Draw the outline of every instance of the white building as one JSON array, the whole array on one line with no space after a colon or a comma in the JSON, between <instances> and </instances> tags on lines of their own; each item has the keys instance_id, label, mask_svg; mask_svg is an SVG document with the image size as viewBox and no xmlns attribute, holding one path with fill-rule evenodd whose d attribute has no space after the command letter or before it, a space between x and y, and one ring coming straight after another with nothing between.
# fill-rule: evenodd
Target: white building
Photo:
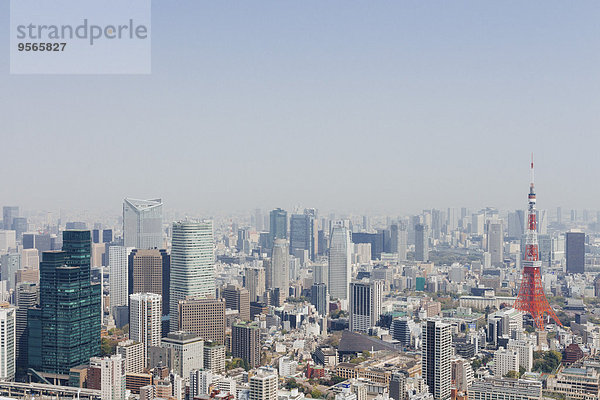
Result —
<instances>
[{"instance_id":1,"label":"white building","mask_svg":"<svg viewBox=\"0 0 600 400\"><path fill-rule=\"evenodd\" d=\"M164 248L162 221L162 210L163 204L161 199L140 200L140 199L125 198L123 205L123 224L124 246L140 249Z\"/></svg>"},{"instance_id":2,"label":"white building","mask_svg":"<svg viewBox=\"0 0 600 400\"><path fill-rule=\"evenodd\" d=\"M351 278L351 256L352 250L351 233L347 227L340 223L338 223L331 228L329 255L328 288L331 299L349 300L349 286Z\"/></svg>"},{"instance_id":3,"label":"white building","mask_svg":"<svg viewBox=\"0 0 600 400\"><path fill-rule=\"evenodd\" d=\"M204 394L208 394L210 387L213 382L213 373L209 371L199 370L192 370L190 373L190 396L198 396Z\"/></svg>"},{"instance_id":4,"label":"white building","mask_svg":"<svg viewBox=\"0 0 600 400\"><path fill-rule=\"evenodd\" d=\"M213 227L212 221L204 222L177 222L173 223L170 281L170 327L172 331L176 331L178 327L178 302L189 297L201 297L214 295L215 291L214 262L214 250Z\"/></svg>"},{"instance_id":5,"label":"white building","mask_svg":"<svg viewBox=\"0 0 600 400\"><path fill-rule=\"evenodd\" d=\"M380 280L374 280L370 281L350 282L350 299L349 303L350 319L350 331L366 332L372 327L376 325L380 317L382 310L382 295L384 286L384 282Z\"/></svg>"},{"instance_id":6,"label":"white building","mask_svg":"<svg viewBox=\"0 0 600 400\"><path fill-rule=\"evenodd\" d=\"M531 342L524 340L509 340L507 348L510 350L514 350L518 352L519 356L519 365L524 368L528 372L532 371L533 365L533 360L534 346Z\"/></svg>"},{"instance_id":7,"label":"white building","mask_svg":"<svg viewBox=\"0 0 600 400\"><path fill-rule=\"evenodd\" d=\"M494 354L494 376L498 377L502 377L506 375L509 371L519 371L519 352L515 350L508 350L501 347Z\"/></svg>"},{"instance_id":8,"label":"white building","mask_svg":"<svg viewBox=\"0 0 600 400\"><path fill-rule=\"evenodd\" d=\"M131 249L121 246L111 246L108 247L109 282L110 292L110 302L111 310L117 306L128 306L128 256Z\"/></svg>"},{"instance_id":9,"label":"white building","mask_svg":"<svg viewBox=\"0 0 600 400\"><path fill-rule=\"evenodd\" d=\"M279 375L283 377L288 377L292 376L296 374L296 370L298 365L297 361L292 360L289 356L284 356L279 359Z\"/></svg>"},{"instance_id":10,"label":"white building","mask_svg":"<svg viewBox=\"0 0 600 400\"><path fill-rule=\"evenodd\" d=\"M130 295L130 313L129 336L130 339L144 344L144 364L148 363L148 346L160 346L162 309L162 296L157 294L149 293L139 293Z\"/></svg>"},{"instance_id":11,"label":"white building","mask_svg":"<svg viewBox=\"0 0 600 400\"><path fill-rule=\"evenodd\" d=\"M125 369L127 373L141 373L145 367L145 363L144 354L145 344L129 339L118 343L116 349L116 353L119 354L123 357L125 364Z\"/></svg>"},{"instance_id":12,"label":"white building","mask_svg":"<svg viewBox=\"0 0 600 400\"><path fill-rule=\"evenodd\" d=\"M101 369L101 391L103 400L126 400L126 379L125 364L123 359L120 354L119 354L102 358L94 357L90 359L90 365Z\"/></svg>"},{"instance_id":13,"label":"white building","mask_svg":"<svg viewBox=\"0 0 600 400\"><path fill-rule=\"evenodd\" d=\"M7 253L11 251L16 249L16 231L12 230L0 230L0 254Z\"/></svg>"},{"instance_id":14,"label":"white building","mask_svg":"<svg viewBox=\"0 0 600 400\"><path fill-rule=\"evenodd\" d=\"M468 396L469 400L542 400L542 383L538 381L532 381L491 377L484 380L474 382L468 391Z\"/></svg>"},{"instance_id":15,"label":"white building","mask_svg":"<svg viewBox=\"0 0 600 400\"><path fill-rule=\"evenodd\" d=\"M290 265L289 248L289 242L285 239L275 239L273 245L272 258L270 266L271 270L270 276L272 282L270 282L272 288L276 288L279 289L280 298L287 298L289 290L289 269Z\"/></svg>"},{"instance_id":16,"label":"white building","mask_svg":"<svg viewBox=\"0 0 600 400\"><path fill-rule=\"evenodd\" d=\"M250 379L250 393L249 400L277 400L278 378L277 372L275 369L268 367L261 367L256 370L256 372Z\"/></svg>"},{"instance_id":17,"label":"white building","mask_svg":"<svg viewBox=\"0 0 600 400\"><path fill-rule=\"evenodd\" d=\"M451 360L452 376L452 382L454 383L454 387L459 391L466 391L472 384L474 380L474 376L473 369L469 361L461 358Z\"/></svg>"},{"instance_id":18,"label":"white building","mask_svg":"<svg viewBox=\"0 0 600 400\"><path fill-rule=\"evenodd\" d=\"M2 305L0 308L0 380L13 380L15 376L16 366L16 307L6 305Z\"/></svg>"},{"instance_id":19,"label":"white building","mask_svg":"<svg viewBox=\"0 0 600 400\"><path fill-rule=\"evenodd\" d=\"M172 362L172 371L182 377L189 377L192 370L195 370L204 368L204 341L197 335L190 333L180 331L169 333L166 337L161 339L161 347L171 349L173 355Z\"/></svg>"}]
</instances>

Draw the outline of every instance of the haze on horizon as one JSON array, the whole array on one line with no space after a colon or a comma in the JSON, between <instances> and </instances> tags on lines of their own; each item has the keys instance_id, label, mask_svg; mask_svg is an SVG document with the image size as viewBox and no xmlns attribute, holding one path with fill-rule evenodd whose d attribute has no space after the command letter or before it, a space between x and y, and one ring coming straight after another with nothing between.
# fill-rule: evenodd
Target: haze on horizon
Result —
<instances>
[{"instance_id":1,"label":"haze on horizon","mask_svg":"<svg viewBox=\"0 0 600 400\"><path fill-rule=\"evenodd\" d=\"M537 191L541 210L555 207L599 209L598 160L600 117L600 2L586 1L571 3L554 1L508 2L381 2L302 2L292 4L272 1L219 3L187 0L176 3L153 1L153 74L148 76L9 76L9 56L0 58L0 141L1 175L0 205L18 205L26 209L120 209L124 197L162 197L168 209L223 211L298 205L328 210L407 213L433 207L472 207L525 208L529 176L529 155L535 153ZM0 43L8 56L8 24L0 24ZM0 3L0 14L8 18L8 2Z\"/></svg>"}]
</instances>

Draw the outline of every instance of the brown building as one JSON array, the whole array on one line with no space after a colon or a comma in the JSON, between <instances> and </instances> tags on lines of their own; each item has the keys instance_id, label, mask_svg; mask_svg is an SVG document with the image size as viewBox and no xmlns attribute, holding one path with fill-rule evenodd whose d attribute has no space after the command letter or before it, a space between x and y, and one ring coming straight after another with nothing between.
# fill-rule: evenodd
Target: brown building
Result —
<instances>
[{"instance_id":1,"label":"brown building","mask_svg":"<svg viewBox=\"0 0 600 400\"><path fill-rule=\"evenodd\" d=\"M169 277L170 271L170 257L165 250L153 249L134 249L129 256L129 262L130 276L129 289L130 293L152 293L162 295L162 305L163 315L168 314L170 304L169 300L170 296L169 285L170 281Z\"/></svg>"},{"instance_id":2,"label":"brown building","mask_svg":"<svg viewBox=\"0 0 600 400\"><path fill-rule=\"evenodd\" d=\"M140 388L145 386L152 385L152 375L148 373L126 373L126 389L131 391L134 394L140 394ZM89 371L88 373L88 381L89 379Z\"/></svg>"},{"instance_id":3,"label":"brown building","mask_svg":"<svg viewBox=\"0 0 600 400\"><path fill-rule=\"evenodd\" d=\"M250 321L250 297L248 289L236 287L235 285L227 285L222 291L222 298L225 299L226 304L226 308L234 310L238 310L240 319L246 321Z\"/></svg>"},{"instance_id":4,"label":"brown building","mask_svg":"<svg viewBox=\"0 0 600 400\"><path fill-rule=\"evenodd\" d=\"M206 340L211 340L220 344L224 344L225 328L225 303L224 299L187 299L189 300L180 301L178 307L178 330L194 333Z\"/></svg>"},{"instance_id":5,"label":"brown building","mask_svg":"<svg viewBox=\"0 0 600 400\"><path fill-rule=\"evenodd\" d=\"M238 323L233 325L232 329L231 348L233 357L242 359L247 361L251 368L254 368L260 366L260 351L261 347L260 336L260 329L256 323Z\"/></svg>"},{"instance_id":6,"label":"brown building","mask_svg":"<svg viewBox=\"0 0 600 400\"><path fill-rule=\"evenodd\" d=\"M566 365L571 364L577 361L583 357L583 352L578 344L573 343L569 345L568 345L564 351L564 355L562 361L562 363Z\"/></svg>"},{"instance_id":7,"label":"brown building","mask_svg":"<svg viewBox=\"0 0 600 400\"><path fill-rule=\"evenodd\" d=\"M269 313L269 307L266 303L258 302L251 302L250 305L250 319L253 320L256 315L265 314L265 315Z\"/></svg>"}]
</instances>

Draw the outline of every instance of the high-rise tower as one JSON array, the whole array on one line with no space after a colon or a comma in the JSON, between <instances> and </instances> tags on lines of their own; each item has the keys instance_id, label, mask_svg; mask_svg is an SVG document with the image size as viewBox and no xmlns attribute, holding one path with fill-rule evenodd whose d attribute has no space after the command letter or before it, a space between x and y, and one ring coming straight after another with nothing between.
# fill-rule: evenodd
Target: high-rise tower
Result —
<instances>
[{"instance_id":1,"label":"high-rise tower","mask_svg":"<svg viewBox=\"0 0 600 400\"><path fill-rule=\"evenodd\" d=\"M536 196L534 186L534 165L532 156L531 165L531 176L530 191L528 197L527 228L525 246L525 253L523 263L523 270L521 284L518 296L514 306L517 309L532 316L536 326L540 330L544 330L544 313L546 313L554 319L557 324L562 325L555 313L549 304L544 292L541 277L541 262L539 258L539 250L537 232L536 205Z\"/></svg>"}]
</instances>

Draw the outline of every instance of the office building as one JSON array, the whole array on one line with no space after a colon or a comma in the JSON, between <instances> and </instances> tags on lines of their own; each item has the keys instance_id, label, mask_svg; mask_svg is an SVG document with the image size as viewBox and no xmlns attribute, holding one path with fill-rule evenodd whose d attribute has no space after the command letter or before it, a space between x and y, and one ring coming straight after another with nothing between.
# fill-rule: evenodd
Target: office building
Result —
<instances>
[{"instance_id":1,"label":"office building","mask_svg":"<svg viewBox=\"0 0 600 400\"><path fill-rule=\"evenodd\" d=\"M129 339L118 343L115 353L121 355L124 360L126 373L142 373L146 365L144 357L144 351L145 347L144 343L137 342L131 339Z\"/></svg>"},{"instance_id":2,"label":"office building","mask_svg":"<svg viewBox=\"0 0 600 400\"><path fill-rule=\"evenodd\" d=\"M351 278L351 258L352 246L351 233L347 227L339 223L332 227L331 231L329 252L328 287L330 297L333 299L348 300L349 296L348 292Z\"/></svg>"},{"instance_id":3,"label":"office building","mask_svg":"<svg viewBox=\"0 0 600 400\"><path fill-rule=\"evenodd\" d=\"M16 232L12 230L0 230L0 254L5 253L11 252L16 250Z\"/></svg>"},{"instance_id":4,"label":"office building","mask_svg":"<svg viewBox=\"0 0 600 400\"><path fill-rule=\"evenodd\" d=\"M204 368L204 341L196 334L179 331L177 332L170 332L166 337L161 339L161 347L172 350L172 360L171 370L176 374L182 377L188 377L192 370Z\"/></svg>"},{"instance_id":5,"label":"office building","mask_svg":"<svg viewBox=\"0 0 600 400\"><path fill-rule=\"evenodd\" d=\"M168 315L170 308L170 256L165 249L133 249L129 255L128 266L129 264L129 294L138 293L152 293L162 295L162 311L163 315Z\"/></svg>"},{"instance_id":6,"label":"office building","mask_svg":"<svg viewBox=\"0 0 600 400\"><path fill-rule=\"evenodd\" d=\"M140 249L160 248L164 248L162 221L162 212L163 204L161 199L140 200L140 199L125 198L123 204L123 232L124 246Z\"/></svg>"},{"instance_id":7,"label":"office building","mask_svg":"<svg viewBox=\"0 0 600 400\"><path fill-rule=\"evenodd\" d=\"M110 293L110 302L111 310L115 307L128 305L128 253L129 253L128 249L122 246L110 245L108 248L109 283Z\"/></svg>"},{"instance_id":8,"label":"office building","mask_svg":"<svg viewBox=\"0 0 600 400\"><path fill-rule=\"evenodd\" d=\"M266 367L260 367L253 376L250 377L250 387L249 400L277 400L278 398L277 394L278 384L278 376L277 372L274 368Z\"/></svg>"},{"instance_id":9,"label":"office building","mask_svg":"<svg viewBox=\"0 0 600 400\"><path fill-rule=\"evenodd\" d=\"M21 254L17 253L11 253L0 256L0 272L2 280L7 281L7 290L15 290L15 281L16 277L15 275L18 270L21 269Z\"/></svg>"},{"instance_id":10,"label":"office building","mask_svg":"<svg viewBox=\"0 0 600 400\"><path fill-rule=\"evenodd\" d=\"M429 261L429 231L427 226L422 224L415 224L415 261Z\"/></svg>"},{"instance_id":11,"label":"office building","mask_svg":"<svg viewBox=\"0 0 600 400\"><path fill-rule=\"evenodd\" d=\"M510 339L508 343L507 348L509 350L516 351L519 355L518 359L519 361L519 366L525 369L526 372L530 372L533 368L534 346L531 342L524 340L514 340Z\"/></svg>"},{"instance_id":12,"label":"office building","mask_svg":"<svg viewBox=\"0 0 600 400\"><path fill-rule=\"evenodd\" d=\"M389 385L389 397L394 400L408 400L408 395L406 385L406 379L407 377L404 371L396 371L392 372Z\"/></svg>"},{"instance_id":13,"label":"office building","mask_svg":"<svg viewBox=\"0 0 600 400\"><path fill-rule=\"evenodd\" d=\"M271 280L269 287L275 289L279 289L280 296L282 296L284 300L288 297L289 289L289 264L290 266L288 243L287 239L275 239L273 246L272 258L270 266L271 268Z\"/></svg>"},{"instance_id":14,"label":"office building","mask_svg":"<svg viewBox=\"0 0 600 400\"><path fill-rule=\"evenodd\" d=\"M178 314L179 302L191 297L196 298L210 296L214 296L215 292L214 265L214 250L213 227L211 220L204 222L175 222L173 225L172 240L170 282L170 327L172 331L180 330L177 326L179 319Z\"/></svg>"},{"instance_id":15,"label":"office building","mask_svg":"<svg viewBox=\"0 0 600 400\"><path fill-rule=\"evenodd\" d=\"M458 358L451 361L451 377L452 387L461 392L466 392L468 388L473 384L474 378L473 368L468 360L462 358Z\"/></svg>"},{"instance_id":16,"label":"office building","mask_svg":"<svg viewBox=\"0 0 600 400\"><path fill-rule=\"evenodd\" d=\"M231 350L234 358L240 358L248 362L251 368L257 368L260 364L260 351L261 347L259 326L255 323L235 323L232 327Z\"/></svg>"},{"instance_id":17,"label":"office building","mask_svg":"<svg viewBox=\"0 0 600 400\"><path fill-rule=\"evenodd\" d=\"M508 372L512 371L519 372L519 352L515 350L510 350L500 347L494 354L494 376L499 377L505 376Z\"/></svg>"},{"instance_id":18,"label":"office building","mask_svg":"<svg viewBox=\"0 0 600 400\"><path fill-rule=\"evenodd\" d=\"M250 302L254 302L260 299L262 300L266 290L265 269L261 267L252 267L248 266L245 271L245 286L249 293Z\"/></svg>"},{"instance_id":19,"label":"office building","mask_svg":"<svg viewBox=\"0 0 600 400\"><path fill-rule=\"evenodd\" d=\"M501 221L493 222L489 221L488 225L487 234L487 252L490 253L491 259L491 264L494 266L502 266L504 259L503 251L504 245L503 226Z\"/></svg>"},{"instance_id":20,"label":"office building","mask_svg":"<svg viewBox=\"0 0 600 400\"><path fill-rule=\"evenodd\" d=\"M144 344L144 354L145 366L148 361L148 346L160 346L161 330L162 306L162 299L160 295L149 293L138 293L130 295L129 308L130 312L129 323L129 337L130 339Z\"/></svg>"},{"instance_id":21,"label":"office building","mask_svg":"<svg viewBox=\"0 0 600 400\"><path fill-rule=\"evenodd\" d=\"M70 368L87 363L91 357L97 356L100 352L101 324L101 284L92 284L90 267L91 249L91 236L89 231L63 231L63 251L43 252L40 267L40 306L34 309L30 308L28 314L29 346L28 363L30 367L57 381L67 380Z\"/></svg>"},{"instance_id":22,"label":"office building","mask_svg":"<svg viewBox=\"0 0 600 400\"><path fill-rule=\"evenodd\" d=\"M23 217L15 217L12 224L12 228L15 232L16 239L19 243L20 242L22 241L23 234L28 231L28 223L27 218Z\"/></svg>"},{"instance_id":23,"label":"office building","mask_svg":"<svg viewBox=\"0 0 600 400\"><path fill-rule=\"evenodd\" d=\"M13 219L19 216L19 207L17 206L4 206L3 209L3 229L6 230L13 230Z\"/></svg>"},{"instance_id":24,"label":"office building","mask_svg":"<svg viewBox=\"0 0 600 400\"><path fill-rule=\"evenodd\" d=\"M234 285L229 284L222 290L221 295L224 300L225 298L226 308L239 311L238 315L241 320L248 321L250 320L250 300L249 291L244 288L240 288Z\"/></svg>"},{"instance_id":25,"label":"office building","mask_svg":"<svg viewBox=\"0 0 600 400\"><path fill-rule=\"evenodd\" d=\"M478 213L476 214L472 214L471 230L471 234L476 236L480 236L484 234L485 218L484 214Z\"/></svg>"},{"instance_id":26,"label":"office building","mask_svg":"<svg viewBox=\"0 0 600 400\"><path fill-rule=\"evenodd\" d=\"M126 400L126 382L125 363L121 355L117 354L109 357L94 357L90 359L90 366L94 369L100 370L100 388L102 396L102 400Z\"/></svg>"},{"instance_id":27,"label":"office building","mask_svg":"<svg viewBox=\"0 0 600 400\"><path fill-rule=\"evenodd\" d=\"M196 397L209 394L210 387L212 384L214 379L214 375L211 371L196 370L192 370L189 376L190 378L190 397Z\"/></svg>"},{"instance_id":28,"label":"office building","mask_svg":"<svg viewBox=\"0 0 600 400\"><path fill-rule=\"evenodd\" d=\"M393 339L399 341L405 347L411 347L411 339L410 322L413 320L406 317L401 317L392 320L390 329L390 333Z\"/></svg>"},{"instance_id":29,"label":"office building","mask_svg":"<svg viewBox=\"0 0 600 400\"><path fill-rule=\"evenodd\" d=\"M568 232L565 234L566 252L566 269L567 273L584 273L585 259L585 233L581 232Z\"/></svg>"},{"instance_id":30,"label":"office building","mask_svg":"<svg viewBox=\"0 0 600 400\"><path fill-rule=\"evenodd\" d=\"M219 374L225 371L225 360L226 354L225 345L221 344L211 341L204 341L204 369L213 373Z\"/></svg>"},{"instance_id":31,"label":"office building","mask_svg":"<svg viewBox=\"0 0 600 400\"><path fill-rule=\"evenodd\" d=\"M305 210L305 214L293 214L290 219L290 253L295 255L297 251L308 251L309 259L314 260L317 253L317 245L318 247L317 236L318 230L317 221L314 215L309 210Z\"/></svg>"},{"instance_id":32,"label":"office building","mask_svg":"<svg viewBox=\"0 0 600 400\"><path fill-rule=\"evenodd\" d=\"M287 215L287 211L278 208L271 211L270 214L270 220L269 243L269 248L272 248L275 239L287 239L288 237Z\"/></svg>"},{"instance_id":33,"label":"office building","mask_svg":"<svg viewBox=\"0 0 600 400\"><path fill-rule=\"evenodd\" d=\"M7 303L0 304L0 380L12 380L15 378L16 370L16 345L17 341L16 332L16 308L11 306Z\"/></svg>"},{"instance_id":34,"label":"office building","mask_svg":"<svg viewBox=\"0 0 600 400\"><path fill-rule=\"evenodd\" d=\"M20 371L25 371L28 364L28 339L29 335L27 329L27 316L29 308L37 306L39 302L39 284L31 282L23 282L18 284L15 294L15 303L17 307L16 314L16 368Z\"/></svg>"},{"instance_id":35,"label":"office building","mask_svg":"<svg viewBox=\"0 0 600 400\"><path fill-rule=\"evenodd\" d=\"M329 301L329 297L326 284L322 283L314 283L311 288L311 304L313 304L318 313L323 316L327 316L328 312Z\"/></svg>"},{"instance_id":36,"label":"office building","mask_svg":"<svg viewBox=\"0 0 600 400\"><path fill-rule=\"evenodd\" d=\"M553 392L562 398L577 400L595 400L600 398L600 374L597 369L592 367L586 368L577 368L571 367L560 370L557 374L549 376L546 382L546 387L549 392Z\"/></svg>"},{"instance_id":37,"label":"office building","mask_svg":"<svg viewBox=\"0 0 600 400\"><path fill-rule=\"evenodd\" d=\"M223 299L210 299L192 299L180 301L178 305L178 311L177 330L189 332L196 334L201 338L207 341L210 340L220 344L224 344L225 326L225 303Z\"/></svg>"},{"instance_id":38,"label":"office building","mask_svg":"<svg viewBox=\"0 0 600 400\"><path fill-rule=\"evenodd\" d=\"M514 212L509 212L508 217L508 237L512 239L521 239L525 232L525 214L524 210L517 210Z\"/></svg>"},{"instance_id":39,"label":"office building","mask_svg":"<svg viewBox=\"0 0 600 400\"><path fill-rule=\"evenodd\" d=\"M512 379L493 377L489 377L484 380L475 381L468 390L468 400L542 400L542 382L516 379Z\"/></svg>"},{"instance_id":40,"label":"office building","mask_svg":"<svg viewBox=\"0 0 600 400\"><path fill-rule=\"evenodd\" d=\"M429 389L435 400L446 400L450 398L451 372L451 363L450 359L452 351L451 344L451 325L442 322L437 320L425 320L422 325L422 375Z\"/></svg>"},{"instance_id":41,"label":"office building","mask_svg":"<svg viewBox=\"0 0 600 400\"><path fill-rule=\"evenodd\" d=\"M398 260L402 261L406 260L408 240L408 232L405 224L401 223L391 224L391 253L398 253Z\"/></svg>"},{"instance_id":42,"label":"office building","mask_svg":"<svg viewBox=\"0 0 600 400\"><path fill-rule=\"evenodd\" d=\"M383 286L384 282L379 280L368 281L350 282L350 301L349 306L350 315L349 319L350 325L350 330L360 332L367 333L370 327L375 326L379 320L381 313Z\"/></svg>"},{"instance_id":43,"label":"office building","mask_svg":"<svg viewBox=\"0 0 600 400\"><path fill-rule=\"evenodd\" d=\"M39 253L37 249L34 248L30 249L21 249L21 269L35 269L35 270L39 269Z\"/></svg>"}]
</instances>

